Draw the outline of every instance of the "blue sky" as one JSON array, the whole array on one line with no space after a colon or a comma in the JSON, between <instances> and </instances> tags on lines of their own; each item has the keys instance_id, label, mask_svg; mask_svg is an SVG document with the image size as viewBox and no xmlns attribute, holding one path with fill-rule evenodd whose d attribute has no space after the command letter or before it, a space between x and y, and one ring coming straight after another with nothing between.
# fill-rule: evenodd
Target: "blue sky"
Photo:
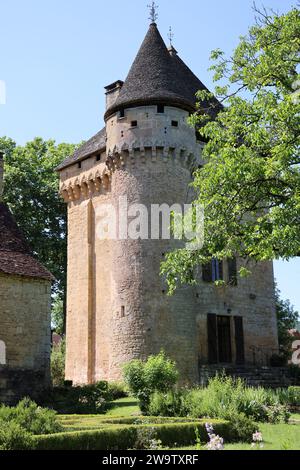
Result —
<instances>
[{"instance_id":1,"label":"blue sky","mask_svg":"<svg viewBox=\"0 0 300 470\"><path fill-rule=\"evenodd\" d=\"M0 0L1 27L0 32L0 79L5 81L7 94L6 105L0 105L0 136L7 135L22 144L36 136L74 143L90 137L103 126L104 103L104 87L117 79L124 79L147 30L149 13L147 7L151 0L115 0L111 2L100 0ZM159 5L158 27L166 41L170 24L174 33L174 44L180 55L206 85L212 89L212 77L208 71L210 51L218 47L229 53L237 45L239 36L245 34L254 20L251 0L155 0ZM275 262L275 272L278 283L284 297L289 299L300 312L300 260L294 260L289 263ZM264 5L280 12L286 11L296 4L296 0L257 0L257 6Z\"/></svg>"}]
</instances>

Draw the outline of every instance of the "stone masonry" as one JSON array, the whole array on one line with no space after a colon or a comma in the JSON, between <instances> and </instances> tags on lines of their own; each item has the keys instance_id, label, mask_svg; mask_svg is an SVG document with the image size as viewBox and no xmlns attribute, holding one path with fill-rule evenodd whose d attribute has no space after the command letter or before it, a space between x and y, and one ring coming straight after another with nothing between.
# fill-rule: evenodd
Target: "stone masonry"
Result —
<instances>
[{"instance_id":1,"label":"stone masonry","mask_svg":"<svg viewBox=\"0 0 300 470\"><path fill-rule=\"evenodd\" d=\"M232 365L241 359L245 366L261 355L261 362L267 361L267 356L278 350L277 330L275 312L273 263L253 264L251 277L237 280L237 285L230 283L229 263L223 262L224 286L218 287L212 282L203 281L202 267L198 266L199 285L195 287L180 287L172 298L167 296L165 284L159 274L161 260L170 249L182 246L180 241L159 239L99 238L98 227L103 209L107 203L118 209L121 198L127 198L128 204L143 204L151 214L152 204L187 204L192 198L191 184L193 171L205 163L201 156L204 143L198 140L194 130L187 123L188 116L195 108L195 92L205 87L180 59L174 48L167 50L155 24L151 24L148 33L125 82L118 81L107 87L107 109L105 115L105 128L87 142L60 166L60 191L68 207L68 281L67 304L67 351L66 378L76 383L92 383L99 379L116 380L121 378L123 364L134 358L144 359L162 349L175 360L180 370L182 382L192 383L199 382L201 365L211 362L210 348L229 349ZM211 314L219 329L211 332L208 323ZM215 113L221 107L214 101ZM217 346L211 344L214 333ZM228 327L222 331L222 322ZM241 262L237 260L237 270Z\"/></svg>"}]
</instances>

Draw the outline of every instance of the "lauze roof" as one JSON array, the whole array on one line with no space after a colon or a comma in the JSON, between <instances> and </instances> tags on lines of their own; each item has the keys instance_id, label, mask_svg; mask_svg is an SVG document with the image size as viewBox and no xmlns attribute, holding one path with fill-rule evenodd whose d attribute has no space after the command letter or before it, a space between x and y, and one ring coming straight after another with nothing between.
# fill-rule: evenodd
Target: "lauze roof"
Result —
<instances>
[{"instance_id":1,"label":"lauze roof","mask_svg":"<svg viewBox=\"0 0 300 470\"><path fill-rule=\"evenodd\" d=\"M30 277L48 280L53 280L53 276L33 257L22 233L18 227L9 209L4 203L0 203L0 274L17 275L26 277Z\"/></svg>"},{"instance_id":2,"label":"lauze roof","mask_svg":"<svg viewBox=\"0 0 300 470\"><path fill-rule=\"evenodd\" d=\"M152 23L130 70L125 82L117 81L121 86L120 94L115 102L105 113L105 120L120 109L153 104L162 104L181 108L191 112L196 112L196 93L200 90L208 90L205 86L195 75L177 54L176 50L172 47L168 49L159 32L156 24ZM73 156L66 159L56 170L60 170L77 162L98 151L104 150L106 145L105 127L76 151ZM204 112L215 118L217 114L222 108L221 104L215 98L207 102L200 103Z\"/></svg>"}]
</instances>

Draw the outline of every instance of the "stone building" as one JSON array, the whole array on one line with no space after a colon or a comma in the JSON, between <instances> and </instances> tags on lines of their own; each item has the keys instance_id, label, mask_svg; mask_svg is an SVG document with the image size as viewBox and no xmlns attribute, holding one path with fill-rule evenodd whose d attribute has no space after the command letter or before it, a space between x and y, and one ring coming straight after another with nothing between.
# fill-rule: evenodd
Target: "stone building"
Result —
<instances>
[{"instance_id":1,"label":"stone building","mask_svg":"<svg viewBox=\"0 0 300 470\"><path fill-rule=\"evenodd\" d=\"M42 390L50 386L50 301L52 276L33 256L7 205L3 203L1 199L3 188L3 155L0 153L0 401L11 404L15 403L24 396L38 397Z\"/></svg>"},{"instance_id":2,"label":"stone building","mask_svg":"<svg viewBox=\"0 0 300 470\"><path fill-rule=\"evenodd\" d=\"M258 361L262 364L278 347L274 297L273 263L253 264L252 275L245 279L237 279L240 260L213 261L211 266L199 267L199 287L181 287L172 297L166 296L166 287L159 274L161 261L170 249L180 245L180 241L163 239L163 237L127 237L119 223L116 236L99 237L99 225L104 212L114 209L120 214L120 204L142 204L150 213L153 205L187 204L191 198L190 184L193 170L204 164L201 156L204 144L187 122L188 115L195 111L195 92L206 88L181 59L173 47L167 48L159 32L156 23L152 23L125 82L119 80L106 87L105 127L60 165L60 191L68 207L68 265L66 378L76 383L91 383L99 379L120 380L122 365L133 358L144 358L163 349L177 362L183 381L198 382L201 378L201 370L207 363L217 367L221 364L246 367ZM220 109L220 104L213 99L211 111L215 115ZM225 279L224 287L217 287L213 281ZM133 214L129 212L129 219L134 222Z\"/></svg>"}]
</instances>

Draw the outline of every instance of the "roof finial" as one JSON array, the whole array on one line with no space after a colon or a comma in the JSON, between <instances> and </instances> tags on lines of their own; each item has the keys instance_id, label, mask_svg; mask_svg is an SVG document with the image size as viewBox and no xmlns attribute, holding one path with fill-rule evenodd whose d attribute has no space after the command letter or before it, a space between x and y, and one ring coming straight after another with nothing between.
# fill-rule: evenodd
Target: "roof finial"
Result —
<instances>
[{"instance_id":1,"label":"roof finial","mask_svg":"<svg viewBox=\"0 0 300 470\"><path fill-rule=\"evenodd\" d=\"M174 34L172 30L172 29L171 25L169 28L169 32L168 36L170 43L170 47L174 46L173 45L173 42Z\"/></svg>"},{"instance_id":2,"label":"roof finial","mask_svg":"<svg viewBox=\"0 0 300 470\"><path fill-rule=\"evenodd\" d=\"M150 14L149 19L150 19L152 23L156 23L157 18L158 20L158 14L157 12L158 6L153 0L151 5L150 3L148 6L148 7L150 10Z\"/></svg>"}]
</instances>

